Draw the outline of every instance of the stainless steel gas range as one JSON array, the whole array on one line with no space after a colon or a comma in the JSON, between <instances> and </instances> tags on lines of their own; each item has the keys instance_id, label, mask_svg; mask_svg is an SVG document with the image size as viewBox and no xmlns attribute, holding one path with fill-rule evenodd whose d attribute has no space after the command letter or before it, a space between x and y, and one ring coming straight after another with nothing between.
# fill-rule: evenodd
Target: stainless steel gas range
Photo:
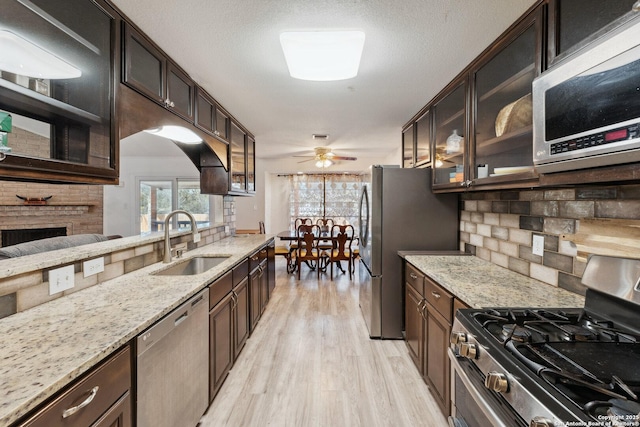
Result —
<instances>
[{"instance_id":1,"label":"stainless steel gas range","mask_svg":"<svg viewBox=\"0 0 640 427\"><path fill-rule=\"evenodd\" d=\"M449 418L449 424L456 427L517 426L543 427L596 426L640 426L640 269L640 260L600 256L590 256L582 281L588 287L584 307L551 309L527 308L499 308L459 310L453 324L449 354L452 364L452 384L453 416Z\"/></svg>"}]
</instances>

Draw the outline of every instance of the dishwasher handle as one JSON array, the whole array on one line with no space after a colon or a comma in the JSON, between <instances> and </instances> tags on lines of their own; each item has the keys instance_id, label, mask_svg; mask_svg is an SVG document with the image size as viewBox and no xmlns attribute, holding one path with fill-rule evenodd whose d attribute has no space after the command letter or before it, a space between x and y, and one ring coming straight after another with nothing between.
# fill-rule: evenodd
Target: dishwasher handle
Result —
<instances>
[{"instance_id":1,"label":"dishwasher handle","mask_svg":"<svg viewBox=\"0 0 640 427\"><path fill-rule=\"evenodd\" d=\"M192 315L194 311L205 307L204 301L208 300L208 289L204 289L189 300L181 305L138 336L136 340L137 351L136 352L137 356L141 355L152 347L173 330L178 327Z\"/></svg>"}]
</instances>

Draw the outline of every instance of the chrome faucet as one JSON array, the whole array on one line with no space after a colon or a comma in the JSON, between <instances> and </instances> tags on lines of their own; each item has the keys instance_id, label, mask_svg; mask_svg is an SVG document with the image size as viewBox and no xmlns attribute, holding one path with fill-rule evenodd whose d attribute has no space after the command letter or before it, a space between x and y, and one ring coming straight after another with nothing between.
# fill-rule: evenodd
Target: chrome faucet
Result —
<instances>
[{"instance_id":1,"label":"chrome faucet","mask_svg":"<svg viewBox=\"0 0 640 427\"><path fill-rule=\"evenodd\" d=\"M178 245L172 249L170 244L169 229L169 224L172 217L177 214L185 214L190 220L193 239L193 242L196 243L200 241L200 235L197 230L197 225L194 216L189 212L185 210L174 210L165 216L164 225L164 248L163 263L170 263L172 259L172 250L176 249L178 259L182 255L182 251L186 250L186 244L182 245Z\"/></svg>"}]
</instances>

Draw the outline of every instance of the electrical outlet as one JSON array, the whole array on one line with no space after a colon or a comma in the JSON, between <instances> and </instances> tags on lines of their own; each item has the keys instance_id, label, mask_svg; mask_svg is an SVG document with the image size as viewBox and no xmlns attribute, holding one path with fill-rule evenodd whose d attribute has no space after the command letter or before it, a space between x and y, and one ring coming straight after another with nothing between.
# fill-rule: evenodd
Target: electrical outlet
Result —
<instances>
[{"instance_id":1,"label":"electrical outlet","mask_svg":"<svg viewBox=\"0 0 640 427\"><path fill-rule=\"evenodd\" d=\"M74 287L74 265L69 265L67 266L51 270L50 269L48 273L49 279L49 295L55 294Z\"/></svg>"},{"instance_id":2,"label":"electrical outlet","mask_svg":"<svg viewBox=\"0 0 640 427\"><path fill-rule=\"evenodd\" d=\"M533 243L532 252L534 255L543 256L544 252L544 236L540 235L533 235Z\"/></svg>"},{"instance_id":3,"label":"electrical outlet","mask_svg":"<svg viewBox=\"0 0 640 427\"><path fill-rule=\"evenodd\" d=\"M201 236L199 232L198 232L193 235L193 242L196 243L200 242L201 238Z\"/></svg>"},{"instance_id":4,"label":"electrical outlet","mask_svg":"<svg viewBox=\"0 0 640 427\"><path fill-rule=\"evenodd\" d=\"M104 257L101 257L90 260L83 262L83 275L85 278L99 273L104 271Z\"/></svg>"}]
</instances>

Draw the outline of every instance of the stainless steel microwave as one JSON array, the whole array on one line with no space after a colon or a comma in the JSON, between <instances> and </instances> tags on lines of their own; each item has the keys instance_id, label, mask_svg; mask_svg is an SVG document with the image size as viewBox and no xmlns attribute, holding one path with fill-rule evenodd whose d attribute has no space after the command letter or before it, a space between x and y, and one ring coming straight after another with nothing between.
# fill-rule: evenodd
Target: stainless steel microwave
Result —
<instances>
[{"instance_id":1,"label":"stainless steel microwave","mask_svg":"<svg viewBox=\"0 0 640 427\"><path fill-rule=\"evenodd\" d=\"M533 161L538 172L544 173L578 169L640 161L640 19L634 19L539 76L533 83Z\"/></svg>"}]
</instances>

